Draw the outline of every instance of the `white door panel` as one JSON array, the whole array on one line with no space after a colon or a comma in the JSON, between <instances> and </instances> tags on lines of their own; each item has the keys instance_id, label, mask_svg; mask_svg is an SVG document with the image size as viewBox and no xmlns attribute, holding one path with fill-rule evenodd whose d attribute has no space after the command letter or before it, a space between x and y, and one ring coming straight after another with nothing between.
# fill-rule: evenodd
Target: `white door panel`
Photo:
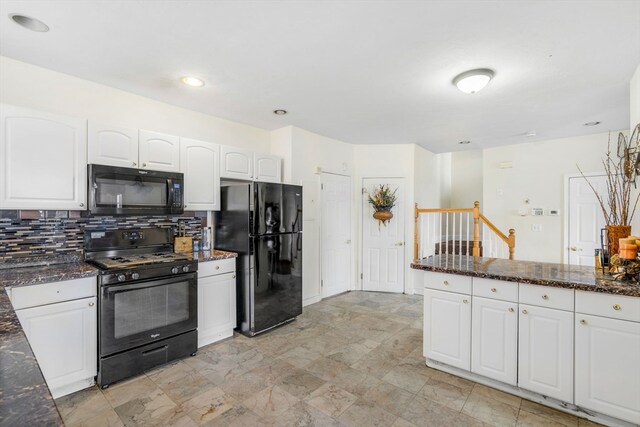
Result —
<instances>
[{"instance_id":1,"label":"white door panel","mask_svg":"<svg viewBox=\"0 0 640 427\"><path fill-rule=\"evenodd\" d=\"M180 142L181 150L181 170L184 175L184 208L188 210L220 210L219 144L194 140L185 138L181 138Z\"/></svg>"},{"instance_id":2,"label":"white door panel","mask_svg":"<svg viewBox=\"0 0 640 427\"><path fill-rule=\"evenodd\" d=\"M322 258L322 298L348 291L351 287L350 285L351 277L350 271L351 255L351 177L323 173L322 178Z\"/></svg>"},{"instance_id":3,"label":"white door panel","mask_svg":"<svg viewBox=\"0 0 640 427\"><path fill-rule=\"evenodd\" d=\"M606 224L598 201L589 183L602 195L607 195L605 175L588 177L588 182L582 177L570 177L569 182L569 218L568 222L569 232L568 258L570 264L589 266L594 266L594 250L601 247L600 236L600 231Z\"/></svg>"},{"instance_id":4,"label":"white door panel","mask_svg":"<svg viewBox=\"0 0 640 427\"><path fill-rule=\"evenodd\" d=\"M90 121L88 125L88 163L93 164L110 165L119 167L138 168L138 130L133 128L128 128L101 124Z\"/></svg>"},{"instance_id":5,"label":"white door panel","mask_svg":"<svg viewBox=\"0 0 640 427\"><path fill-rule=\"evenodd\" d=\"M145 169L174 172L180 172L180 150L179 137L145 130L139 130L139 156L140 168Z\"/></svg>"},{"instance_id":6,"label":"white door panel","mask_svg":"<svg viewBox=\"0 0 640 427\"><path fill-rule=\"evenodd\" d=\"M401 293L404 292L404 260L405 248L404 243L405 239L404 232L405 219L404 202L404 178L368 178L363 180L363 187L369 191L382 184L388 184L391 190L397 189L398 200L396 205L392 210L393 218L384 225L380 223L372 217L374 211L368 202L368 195L364 193L362 199L362 274L362 282L363 290Z\"/></svg>"}]
</instances>

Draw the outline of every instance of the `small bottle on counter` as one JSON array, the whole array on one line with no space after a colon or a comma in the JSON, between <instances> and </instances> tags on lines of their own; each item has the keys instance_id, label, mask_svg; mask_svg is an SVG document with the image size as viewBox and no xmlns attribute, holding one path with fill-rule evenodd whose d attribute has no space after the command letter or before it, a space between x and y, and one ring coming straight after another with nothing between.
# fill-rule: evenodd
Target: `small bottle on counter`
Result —
<instances>
[{"instance_id":1,"label":"small bottle on counter","mask_svg":"<svg viewBox=\"0 0 640 427\"><path fill-rule=\"evenodd\" d=\"M196 239L193 239L193 252L199 252L200 250L200 241Z\"/></svg>"}]
</instances>

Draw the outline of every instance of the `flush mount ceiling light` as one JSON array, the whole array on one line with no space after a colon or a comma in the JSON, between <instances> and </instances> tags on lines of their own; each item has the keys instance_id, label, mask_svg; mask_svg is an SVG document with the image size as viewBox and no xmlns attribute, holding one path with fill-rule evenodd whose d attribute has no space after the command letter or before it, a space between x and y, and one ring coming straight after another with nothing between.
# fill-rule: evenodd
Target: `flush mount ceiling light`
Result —
<instances>
[{"instance_id":1,"label":"flush mount ceiling light","mask_svg":"<svg viewBox=\"0 0 640 427\"><path fill-rule=\"evenodd\" d=\"M193 87L201 87L205 85L205 81L201 79L196 77L190 76L185 76L180 79L182 83L188 86Z\"/></svg>"},{"instance_id":2,"label":"flush mount ceiling light","mask_svg":"<svg viewBox=\"0 0 640 427\"><path fill-rule=\"evenodd\" d=\"M602 122L598 121L594 121L590 122L584 123L584 126L595 126L600 124Z\"/></svg>"},{"instance_id":3,"label":"flush mount ceiling light","mask_svg":"<svg viewBox=\"0 0 640 427\"><path fill-rule=\"evenodd\" d=\"M465 93L473 94L479 91L485 87L493 77L495 75L494 71L487 69L475 69L460 74L453 79L453 84L457 86L459 90Z\"/></svg>"},{"instance_id":4,"label":"flush mount ceiling light","mask_svg":"<svg viewBox=\"0 0 640 427\"><path fill-rule=\"evenodd\" d=\"M277 109L273 111L274 114L279 115L286 115L288 112L285 110L281 109Z\"/></svg>"},{"instance_id":5,"label":"flush mount ceiling light","mask_svg":"<svg viewBox=\"0 0 640 427\"><path fill-rule=\"evenodd\" d=\"M524 134L525 137L535 137L537 135L536 131L529 131Z\"/></svg>"},{"instance_id":6,"label":"flush mount ceiling light","mask_svg":"<svg viewBox=\"0 0 640 427\"><path fill-rule=\"evenodd\" d=\"M19 25L27 29L37 32L49 32L49 27L45 23L39 20L25 15L17 14L10 14L9 18Z\"/></svg>"},{"instance_id":7,"label":"flush mount ceiling light","mask_svg":"<svg viewBox=\"0 0 640 427\"><path fill-rule=\"evenodd\" d=\"M471 143L472 142L468 140L465 140L457 142L462 145L466 145Z\"/></svg>"}]
</instances>

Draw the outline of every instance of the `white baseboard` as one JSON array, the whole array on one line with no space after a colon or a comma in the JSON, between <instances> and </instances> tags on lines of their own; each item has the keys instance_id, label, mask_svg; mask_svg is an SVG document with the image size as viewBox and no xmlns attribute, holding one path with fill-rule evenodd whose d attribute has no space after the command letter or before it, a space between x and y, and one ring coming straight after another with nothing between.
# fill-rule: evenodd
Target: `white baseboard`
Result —
<instances>
[{"instance_id":1,"label":"white baseboard","mask_svg":"<svg viewBox=\"0 0 640 427\"><path fill-rule=\"evenodd\" d=\"M306 306L320 302L321 300L320 296L313 296L315 297L310 297L303 300L303 307Z\"/></svg>"}]
</instances>

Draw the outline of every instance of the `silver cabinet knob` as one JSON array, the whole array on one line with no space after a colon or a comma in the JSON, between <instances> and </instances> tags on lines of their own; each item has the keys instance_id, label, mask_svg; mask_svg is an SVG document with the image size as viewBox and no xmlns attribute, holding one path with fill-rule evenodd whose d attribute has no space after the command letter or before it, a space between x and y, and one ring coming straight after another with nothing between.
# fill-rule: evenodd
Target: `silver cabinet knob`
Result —
<instances>
[{"instance_id":1,"label":"silver cabinet knob","mask_svg":"<svg viewBox=\"0 0 640 427\"><path fill-rule=\"evenodd\" d=\"M463 303L466 304L468 304L468 300L467 299L463 299Z\"/></svg>"},{"instance_id":2,"label":"silver cabinet knob","mask_svg":"<svg viewBox=\"0 0 640 427\"><path fill-rule=\"evenodd\" d=\"M136 162L132 162L132 166L136 166L138 164Z\"/></svg>"},{"instance_id":3,"label":"silver cabinet knob","mask_svg":"<svg viewBox=\"0 0 640 427\"><path fill-rule=\"evenodd\" d=\"M522 309L522 314L527 315L528 313L528 312L525 308L523 311Z\"/></svg>"},{"instance_id":4,"label":"silver cabinet knob","mask_svg":"<svg viewBox=\"0 0 640 427\"><path fill-rule=\"evenodd\" d=\"M494 286L494 288L491 288L491 292L495 292L493 293L497 292L497 290Z\"/></svg>"},{"instance_id":5,"label":"silver cabinet knob","mask_svg":"<svg viewBox=\"0 0 640 427\"><path fill-rule=\"evenodd\" d=\"M449 282L445 280L444 282L443 280L443 284L446 286L450 285L449 284Z\"/></svg>"},{"instance_id":6,"label":"silver cabinet knob","mask_svg":"<svg viewBox=\"0 0 640 427\"><path fill-rule=\"evenodd\" d=\"M217 264L215 267L216 270L219 270L220 268L219 264L218 266Z\"/></svg>"},{"instance_id":7,"label":"silver cabinet knob","mask_svg":"<svg viewBox=\"0 0 640 427\"><path fill-rule=\"evenodd\" d=\"M398 242L394 245L397 246L403 246L404 244L404 242Z\"/></svg>"},{"instance_id":8,"label":"silver cabinet knob","mask_svg":"<svg viewBox=\"0 0 640 427\"><path fill-rule=\"evenodd\" d=\"M583 319L579 321L581 322L580 323L583 325L587 325L587 321Z\"/></svg>"},{"instance_id":9,"label":"silver cabinet knob","mask_svg":"<svg viewBox=\"0 0 640 427\"><path fill-rule=\"evenodd\" d=\"M89 302L88 305L89 307L93 307L94 306L94 302Z\"/></svg>"},{"instance_id":10,"label":"silver cabinet knob","mask_svg":"<svg viewBox=\"0 0 640 427\"><path fill-rule=\"evenodd\" d=\"M614 304L613 307L614 310L619 311L621 310L621 306L618 304Z\"/></svg>"},{"instance_id":11,"label":"silver cabinet knob","mask_svg":"<svg viewBox=\"0 0 640 427\"><path fill-rule=\"evenodd\" d=\"M79 203L80 208L81 207L84 207L84 203Z\"/></svg>"},{"instance_id":12,"label":"silver cabinet knob","mask_svg":"<svg viewBox=\"0 0 640 427\"><path fill-rule=\"evenodd\" d=\"M544 300L548 300L549 298L549 296L545 294L542 296L543 301Z\"/></svg>"},{"instance_id":13,"label":"silver cabinet knob","mask_svg":"<svg viewBox=\"0 0 640 427\"><path fill-rule=\"evenodd\" d=\"M511 307L509 308L508 309L509 312L514 312L514 308Z\"/></svg>"},{"instance_id":14,"label":"silver cabinet knob","mask_svg":"<svg viewBox=\"0 0 640 427\"><path fill-rule=\"evenodd\" d=\"M232 277L232 278L236 278L236 277L235 273Z\"/></svg>"},{"instance_id":15,"label":"silver cabinet knob","mask_svg":"<svg viewBox=\"0 0 640 427\"><path fill-rule=\"evenodd\" d=\"M144 163L143 162L142 167L146 167L147 165L148 164Z\"/></svg>"}]
</instances>

